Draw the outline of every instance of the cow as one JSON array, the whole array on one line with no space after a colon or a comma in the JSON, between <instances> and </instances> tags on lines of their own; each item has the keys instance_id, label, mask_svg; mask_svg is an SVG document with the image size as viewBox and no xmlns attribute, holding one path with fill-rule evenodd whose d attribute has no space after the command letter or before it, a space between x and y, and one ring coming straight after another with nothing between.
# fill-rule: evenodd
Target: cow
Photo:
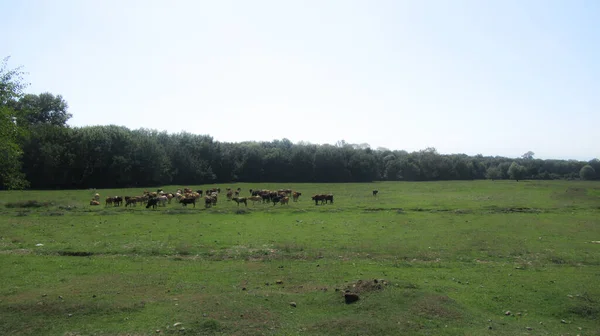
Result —
<instances>
[{"instance_id":1,"label":"cow","mask_svg":"<svg viewBox=\"0 0 600 336\"><path fill-rule=\"evenodd\" d=\"M205 207L208 208L212 206L212 197L210 196L205 196Z\"/></svg>"},{"instance_id":2,"label":"cow","mask_svg":"<svg viewBox=\"0 0 600 336\"><path fill-rule=\"evenodd\" d=\"M289 206L289 197L285 196L287 197L282 197L280 200L280 204L282 205L284 204L288 204Z\"/></svg>"},{"instance_id":3,"label":"cow","mask_svg":"<svg viewBox=\"0 0 600 336\"><path fill-rule=\"evenodd\" d=\"M92 199L90 201L90 205L93 206L100 205L100 202L96 201L98 200Z\"/></svg>"},{"instance_id":4,"label":"cow","mask_svg":"<svg viewBox=\"0 0 600 336\"><path fill-rule=\"evenodd\" d=\"M123 197L119 196L115 196L113 199L113 204L116 206L121 206L123 202Z\"/></svg>"},{"instance_id":5,"label":"cow","mask_svg":"<svg viewBox=\"0 0 600 336\"><path fill-rule=\"evenodd\" d=\"M277 202L278 203L279 202L281 198L278 196L273 196L275 197L271 197L271 201L273 202L273 206L275 206Z\"/></svg>"},{"instance_id":6,"label":"cow","mask_svg":"<svg viewBox=\"0 0 600 336\"><path fill-rule=\"evenodd\" d=\"M158 201L161 206L165 206L165 208L168 201L168 198L166 196L162 195L157 197L158 199Z\"/></svg>"},{"instance_id":7,"label":"cow","mask_svg":"<svg viewBox=\"0 0 600 336\"><path fill-rule=\"evenodd\" d=\"M376 197L378 193L378 190L373 190L372 192L374 197Z\"/></svg>"},{"instance_id":8,"label":"cow","mask_svg":"<svg viewBox=\"0 0 600 336\"><path fill-rule=\"evenodd\" d=\"M203 190L196 190L197 194L198 193L201 197L203 193Z\"/></svg>"},{"instance_id":9,"label":"cow","mask_svg":"<svg viewBox=\"0 0 600 336\"><path fill-rule=\"evenodd\" d=\"M252 197L247 198L253 202L254 205L256 202L260 202L262 201L262 197L260 196L250 196Z\"/></svg>"},{"instance_id":10,"label":"cow","mask_svg":"<svg viewBox=\"0 0 600 336\"><path fill-rule=\"evenodd\" d=\"M113 198L111 197L107 197L105 200L105 206L108 206L109 204L112 205L113 203Z\"/></svg>"},{"instance_id":11,"label":"cow","mask_svg":"<svg viewBox=\"0 0 600 336\"><path fill-rule=\"evenodd\" d=\"M179 201L183 206L187 206L187 204L193 204L193 205L195 209L196 199L197 198L183 198Z\"/></svg>"},{"instance_id":12,"label":"cow","mask_svg":"<svg viewBox=\"0 0 600 336\"><path fill-rule=\"evenodd\" d=\"M155 210L158 204L158 198L150 198L146 206L147 209L151 207Z\"/></svg>"},{"instance_id":13,"label":"cow","mask_svg":"<svg viewBox=\"0 0 600 336\"><path fill-rule=\"evenodd\" d=\"M312 196L311 199L315 201L315 205L318 205L319 200L320 201L322 205L325 201L326 195L321 194L317 194Z\"/></svg>"},{"instance_id":14,"label":"cow","mask_svg":"<svg viewBox=\"0 0 600 336\"><path fill-rule=\"evenodd\" d=\"M125 203L125 207L129 206L130 205L136 205L138 200L137 197L126 197Z\"/></svg>"},{"instance_id":15,"label":"cow","mask_svg":"<svg viewBox=\"0 0 600 336\"><path fill-rule=\"evenodd\" d=\"M327 201L330 201L331 204L333 204L333 194L329 194L325 196L325 202L327 205Z\"/></svg>"},{"instance_id":16,"label":"cow","mask_svg":"<svg viewBox=\"0 0 600 336\"><path fill-rule=\"evenodd\" d=\"M299 192L293 192L292 194L292 198L294 202L297 202L299 197L301 196L301 193Z\"/></svg>"},{"instance_id":17,"label":"cow","mask_svg":"<svg viewBox=\"0 0 600 336\"><path fill-rule=\"evenodd\" d=\"M94 200L99 202L100 200L100 195L99 193L95 193L94 197L93 198Z\"/></svg>"},{"instance_id":18,"label":"cow","mask_svg":"<svg viewBox=\"0 0 600 336\"><path fill-rule=\"evenodd\" d=\"M233 200L237 203L238 207L240 203L244 203L247 208L247 198L245 197L234 197Z\"/></svg>"},{"instance_id":19,"label":"cow","mask_svg":"<svg viewBox=\"0 0 600 336\"><path fill-rule=\"evenodd\" d=\"M226 194L226 196L229 201L232 200L233 196L233 192L229 189Z\"/></svg>"}]
</instances>

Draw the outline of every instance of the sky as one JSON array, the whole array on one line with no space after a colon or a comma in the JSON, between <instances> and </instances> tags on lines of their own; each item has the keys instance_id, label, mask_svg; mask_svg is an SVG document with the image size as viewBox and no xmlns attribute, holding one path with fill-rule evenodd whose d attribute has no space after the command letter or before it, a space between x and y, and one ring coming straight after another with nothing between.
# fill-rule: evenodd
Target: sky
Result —
<instances>
[{"instance_id":1,"label":"sky","mask_svg":"<svg viewBox=\"0 0 600 336\"><path fill-rule=\"evenodd\" d=\"M27 72L28 92L61 94L68 103L72 126L120 124L131 129L146 128L175 133L183 131L211 136L220 142L267 141L286 138L294 142L304 141L316 144L344 141L412 152L434 146L441 154L459 153L518 157L530 150L539 158L590 160L600 156L600 2L596 0L306 0L302 1L106 0L4 0L0 2L0 58L10 55L9 68L20 66Z\"/></svg>"}]
</instances>

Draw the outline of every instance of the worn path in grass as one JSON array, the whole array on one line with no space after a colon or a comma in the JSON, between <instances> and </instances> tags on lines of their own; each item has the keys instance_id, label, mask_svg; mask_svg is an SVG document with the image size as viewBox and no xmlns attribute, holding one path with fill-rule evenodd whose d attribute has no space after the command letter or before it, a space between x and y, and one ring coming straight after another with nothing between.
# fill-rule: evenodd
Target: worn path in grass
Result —
<instances>
[{"instance_id":1,"label":"worn path in grass","mask_svg":"<svg viewBox=\"0 0 600 336\"><path fill-rule=\"evenodd\" d=\"M578 335L600 335L600 245L591 242L600 240L600 184L579 182L543 182L471 181L463 182L343 184L231 184L218 187L241 187L243 196L249 188L290 188L303 192L299 202L287 206L260 204L239 207L222 196L216 208L184 207L174 203L158 210L87 206L93 191L52 191L0 192L0 263L4 266L0 278L0 334L31 335L117 335L184 334L279 335L283 334L362 335L406 334L415 335ZM334 204L316 206L310 199L312 193L334 193ZM143 189L99 190L100 195L139 195ZM342 292L347 289L360 295L360 301L345 305ZM380 190L378 197L372 197L372 189Z\"/></svg>"}]
</instances>

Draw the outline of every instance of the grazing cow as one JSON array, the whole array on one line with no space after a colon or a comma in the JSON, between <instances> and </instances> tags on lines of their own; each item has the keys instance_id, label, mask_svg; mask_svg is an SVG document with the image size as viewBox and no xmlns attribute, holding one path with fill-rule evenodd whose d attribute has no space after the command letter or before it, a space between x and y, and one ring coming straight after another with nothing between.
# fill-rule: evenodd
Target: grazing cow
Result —
<instances>
[{"instance_id":1,"label":"grazing cow","mask_svg":"<svg viewBox=\"0 0 600 336\"><path fill-rule=\"evenodd\" d=\"M100 202L96 201L98 200L92 199L90 201L90 205L93 206L100 205Z\"/></svg>"},{"instance_id":2,"label":"grazing cow","mask_svg":"<svg viewBox=\"0 0 600 336\"><path fill-rule=\"evenodd\" d=\"M318 205L319 200L320 201L322 205L325 201L325 197L327 196L322 194L312 195L311 199L315 201L315 205Z\"/></svg>"},{"instance_id":3,"label":"grazing cow","mask_svg":"<svg viewBox=\"0 0 600 336\"><path fill-rule=\"evenodd\" d=\"M278 203L279 202L281 198L278 196L274 196L276 197L271 197L271 201L273 202L273 206L275 206L277 202Z\"/></svg>"},{"instance_id":4,"label":"grazing cow","mask_svg":"<svg viewBox=\"0 0 600 336\"><path fill-rule=\"evenodd\" d=\"M233 197L233 200L237 203L238 207L240 203L244 203L247 208L247 198L245 197Z\"/></svg>"},{"instance_id":5,"label":"grazing cow","mask_svg":"<svg viewBox=\"0 0 600 336\"><path fill-rule=\"evenodd\" d=\"M289 206L289 197L285 196L287 197L282 197L280 200L280 204L282 205L284 204L288 204Z\"/></svg>"},{"instance_id":6,"label":"grazing cow","mask_svg":"<svg viewBox=\"0 0 600 336\"><path fill-rule=\"evenodd\" d=\"M184 198L179 201L183 206L187 206L187 204L193 204L193 205L195 209L196 199L197 198Z\"/></svg>"},{"instance_id":7,"label":"grazing cow","mask_svg":"<svg viewBox=\"0 0 600 336\"><path fill-rule=\"evenodd\" d=\"M253 191L253 189L249 189L250 194L253 196L254 196Z\"/></svg>"},{"instance_id":8,"label":"grazing cow","mask_svg":"<svg viewBox=\"0 0 600 336\"><path fill-rule=\"evenodd\" d=\"M112 205L113 203L113 198L111 197L107 197L105 200L105 206L108 206L109 204Z\"/></svg>"},{"instance_id":9,"label":"grazing cow","mask_svg":"<svg viewBox=\"0 0 600 336\"><path fill-rule=\"evenodd\" d=\"M233 196L233 192L229 189L226 194L226 196L228 200L232 200Z\"/></svg>"},{"instance_id":10,"label":"grazing cow","mask_svg":"<svg viewBox=\"0 0 600 336\"><path fill-rule=\"evenodd\" d=\"M301 193L299 192L293 192L292 197L294 202L297 202L299 197L301 196Z\"/></svg>"},{"instance_id":11,"label":"grazing cow","mask_svg":"<svg viewBox=\"0 0 600 336\"><path fill-rule=\"evenodd\" d=\"M158 198L150 198L146 206L147 209L151 207L155 210L158 204Z\"/></svg>"},{"instance_id":12,"label":"grazing cow","mask_svg":"<svg viewBox=\"0 0 600 336\"><path fill-rule=\"evenodd\" d=\"M373 192L373 196L377 196L378 192L378 190L373 190L372 194Z\"/></svg>"}]
</instances>

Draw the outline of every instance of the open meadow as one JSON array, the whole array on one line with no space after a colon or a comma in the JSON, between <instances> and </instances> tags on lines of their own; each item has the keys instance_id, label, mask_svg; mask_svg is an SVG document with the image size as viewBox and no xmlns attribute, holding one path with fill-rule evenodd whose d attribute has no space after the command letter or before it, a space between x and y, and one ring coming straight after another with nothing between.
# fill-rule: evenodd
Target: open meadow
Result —
<instances>
[{"instance_id":1,"label":"open meadow","mask_svg":"<svg viewBox=\"0 0 600 336\"><path fill-rule=\"evenodd\" d=\"M241 196L249 196L248 189L290 189L303 192L298 201L285 205L259 204L244 206L227 200L222 192L217 205L206 209L203 202L185 207L175 202L156 209L104 206L105 196L141 195L143 189L100 190L101 206L89 206L93 190L37 191L0 191L0 335L574 335L600 335L600 183L577 181L453 181L449 182L385 182L357 184L292 184L280 183L189 186L194 189L241 187ZM316 206L309 196L317 193L333 193L335 203ZM358 302L345 303L344 291L358 295ZM164 186L167 192L184 186Z\"/></svg>"}]
</instances>

